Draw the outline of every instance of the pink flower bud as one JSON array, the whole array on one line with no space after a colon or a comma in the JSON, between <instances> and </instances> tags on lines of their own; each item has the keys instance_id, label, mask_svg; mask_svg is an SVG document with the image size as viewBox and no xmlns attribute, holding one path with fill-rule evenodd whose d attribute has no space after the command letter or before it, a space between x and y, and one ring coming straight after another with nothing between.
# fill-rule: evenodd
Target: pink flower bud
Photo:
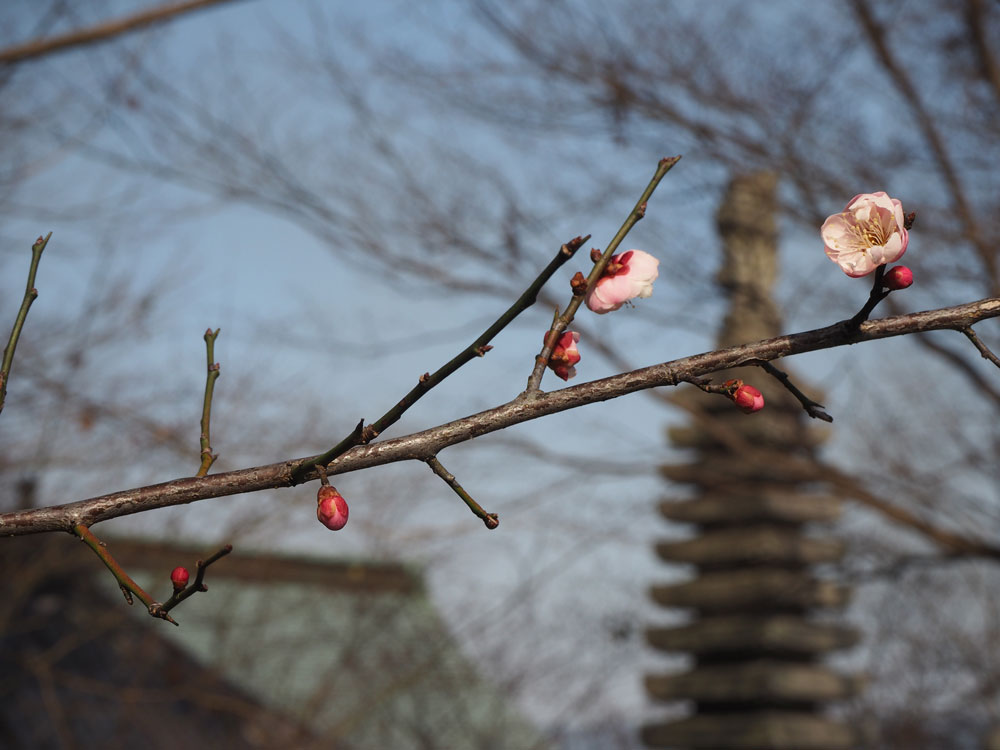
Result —
<instances>
[{"instance_id":1,"label":"pink flower bud","mask_svg":"<svg viewBox=\"0 0 1000 750\"><path fill-rule=\"evenodd\" d=\"M849 276L858 277L869 275L879 266L894 262L905 253L908 242L908 234L900 201L890 197L883 191L869 194L860 194L851 199L845 210L827 218L820 230L827 256Z\"/></svg>"},{"instance_id":2,"label":"pink flower bud","mask_svg":"<svg viewBox=\"0 0 1000 750\"><path fill-rule=\"evenodd\" d=\"M758 411L764 407L764 398L760 391L754 387L746 384L742 384L732 393L732 399L740 409L746 413L752 413Z\"/></svg>"},{"instance_id":3,"label":"pink flower bud","mask_svg":"<svg viewBox=\"0 0 1000 750\"><path fill-rule=\"evenodd\" d=\"M596 283L586 299L587 307L599 315L619 309L625 302L637 297L646 298L652 295L653 283L658 276L659 259L641 250L630 250L624 253L612 256L602 276Z\"/></svg>"},{"instance_id":4,"label":"pink flower bud","mask_svg":"<svg viewBox=\"0 0 1000 750\"><path fill-rule=\"evenodd\" d=\"M340 530L345 526L348 520L349 509L346 501L334 487L328 485L324 485L319 488L317 498L318 503L317 510L317 519L330 530Z\"/></svg>"},{"instance_id":5,"label":"pink flower bud","mask_svg":"<svg viewBox=\"0 0 1000 750\"><path fill-rule=\"evenodd\" d=\"M176 567L171 573L170 578L175 591L182 590L187 584L189 580L189 573L185 567Z\"/></svg>"},{"instance_id":6,"label":"pink flower bud","mask_svg":"<svg viewBox=\"0 0 1000 750\"><path fill-rule=\"evenodd\" d=\"M903 266L895 266L887 271L883 277L883 285L886 289L893 290L899 290L907 288L913 284L913 274L910 268Z\"/></svg>"},{"instance_id":7,"label":"pink flower bud","mask_svg":"<svg viewBox=\"0 0 1000 750\"><path fill-rule=\"evenodd\" d=\"M572 331L565 331L556 343L550 356L548 365L558 377L566 381L576 375L575 366L581 359L576 345L580 338L580 334ZM546 333L543 341L547 340L549 334Z\"/></svg>"}]
</instances>

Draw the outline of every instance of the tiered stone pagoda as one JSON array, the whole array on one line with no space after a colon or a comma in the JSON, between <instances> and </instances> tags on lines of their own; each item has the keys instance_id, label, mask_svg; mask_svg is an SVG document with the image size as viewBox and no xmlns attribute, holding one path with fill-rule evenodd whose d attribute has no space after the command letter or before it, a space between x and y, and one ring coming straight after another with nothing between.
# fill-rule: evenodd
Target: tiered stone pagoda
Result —
<instances>
[{"instance_id":1,"label":"tiered stone pagoda","mask_svg":"<svg viewBox=\"0 0 1000 750\"><path fill-rule=\"evenodd\" d=\"M693 524L697 534L687 541L658 543L656 550L662 561L694 565L695 576L687 582L654 586L650 594L660 606L690 610L690 624L648 629L647 640L654 649L691 654L694 663L687 672L647 675L646 692L657 701L688 701L694 710L687 718L643 727L643 741L652 748L841 750L857 746L852 729L822 715L826 703L852 697L861 687L859 678L840 674L821 663L826 653L854 645L858 634L849 627L814 618L820 611L844 606L849 593L844 587L816 576L814 566L839 560L845 548L823 528L839 516L840 500L814 492L803 478L802 463L815 452L816 432L799 403L773 378L755 367L713 376L713 383L739 376L764 392L766 407L748 417L726 399L690 388L684 397L711 420L712 430L698 424L669 431L673 445L691 450L693 461L661 468L666 479L692 488L692 499L663 501L659 510L669 521ZM733 179L717 217L724 248L723 266L718 278L731 303L717 344L727 347L780 334L780 315L771 295L777 272L776 177L763 173ZM761 461L761 449L773 457Z\"/></svg>"}]
</instances>

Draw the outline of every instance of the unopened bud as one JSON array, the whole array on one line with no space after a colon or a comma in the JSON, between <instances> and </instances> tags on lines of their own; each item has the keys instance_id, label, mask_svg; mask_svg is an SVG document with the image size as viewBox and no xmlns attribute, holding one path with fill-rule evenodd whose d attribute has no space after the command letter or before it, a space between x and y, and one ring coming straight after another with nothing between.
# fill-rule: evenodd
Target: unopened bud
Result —
<instances>
[{"instance_id":1,"label":"unopened bud","mask_svg":"<svg viewBox=\"0 0 1000 750\"><path fill-rule=\"evenodd\" d=\"M576 372L574 366L580 361L581 357L577 348L577 343L580 338L580 334L572 331L565 331L553 346L548 365L560 379L567 380L575 376ZM550 334L546 333L544 340L547 341Z\"/></svg>"},{"instance_id":2,"label":"unopened bud","mask_svg":"<svg viewBox=\"0 0 1000 750\"><path fill-rule=\"evenodd\" d=\"M177 567L171 572L170 579L173 585L175 591L179 591L186 587L189 580L189 573L187 569L181 566Z\"/></svg>"},{"instance_id":3,"label":"unopened bud","mask_svg":"<svg viewBox=\"0 0 1000 750\"><path fill-rule=\"evenodd\" d=\"M731 397L738 407L746 413L752 413L758 411L764 407L764 398L760 391L754 387L746 384L741 384L733 393Z\"/></svg>"},{"instance_id":4,"label":"unopened bud","mask_svg":"<svg viewBox=\"0 0 1000 750\"><path fill-rule=\"evenodd\" d=\"M899 290L904 289L912 285L913 281L913 274L910 268L906 266L895 266L887 271L883 277L882 283L885 288L891 290Z\"/></svg>"},{"instance_id":5,"label":"unopened bud","mask_svg":"<svg viewBox=\"0 0 1000 750\"><path fill-rule=\"evenodd\" d=\"M346 501L335 488L329 485L323 485L318 489L317 500L317 519L330 530L340 530L345 526L348 520L349 509Z\"/></svg>"}]
</instances>

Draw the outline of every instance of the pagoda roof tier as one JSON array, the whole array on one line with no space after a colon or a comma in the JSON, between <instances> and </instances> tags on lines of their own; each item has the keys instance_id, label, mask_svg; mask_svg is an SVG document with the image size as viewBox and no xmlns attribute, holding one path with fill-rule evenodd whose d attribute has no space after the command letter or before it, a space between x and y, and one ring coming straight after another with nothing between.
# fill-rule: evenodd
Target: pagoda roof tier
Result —
<instances>
[{"instance_id":1,"label":"pagoda roof tier","mask_svg":"<svg viewBox=\"0 0 1000 750\"><path fill-rule=\"evenodd\" d=\"M682 747L694 750L816 750L851 750L857 746L857 737L852 729L840 723L814 715L779 711L697 715L674 722L646 725L642 730L642 740L649 747Z\"/></svg>"},{"instance_id":2,"label":"pagoda roof tier","mask_svg":"<svg viewBox=\"0 0 1000 750\"><path fill-rule=\"evenodd\" d=\"M778 660L762 659L753 661L699 666L687 672L662 675L650 675L645 678L647 693L654 699L664 701L693 700L700 704L713 703L760 705L794 705L846 699L854 696L864 688L864 677L841 674L822 664L788 662Z\"/></svg>"},{"instance_id":3,"label":"pagoda roof tier","mask_svg":"<svg viewBox=\"0 0 1000 750\"><path fill-rule=\"evenodd\" d=\"M697 537L685 541L657 543L656 548L657 555L664 561L690 563L700 566L762 564L804 565L837 561L844 555L845 545L841 540L829 538L813 538L803 536L800 530L794 527L761 524L754 526L743 526L704 531Z\"/></svg>"},{"instance_id":4,"label":"pagoda roof tier","mask_svg":"<svg viewBox=\"0 0 1000 750\"><path fill-rule=\"evenodd\" d=\"M709 489L723 488L733 491L745 491L749 488L758 489L754 485L759 483L761 489L766 489L769 485L779 488L784 487L790 489L799 487L804 482L814 482L819 472L814 462L807 457L794 455L786 451L770 451L766 455L760 454L737 455L721 453L704 455L694 462L664 465L657 469L661 476L671 481Z\"/></svg>"},{"instance_id":5,"label":"pagoda roof tier","mask_svg":"<svg viewBox=\"0 0 1000 750\"><path fill-rule=\"evenodd\" d=\"M706 612L720 613L785 609L803 609L815 607L840 608L848 602L851 589L831 581L817 579L805 571L766 567L714 572L704 572L696 579L680 583L652 586L649 594L656 603L666 607L691 608Z\"/></svg>"},{"instance_id":6,"label":"pagoda roof tier","mask_svg":"<svg viewBox=\"0 0 1000 750\"><path fill-rule=\"evenodd\" d=\"M653 648L664 651L686 651L696 655L745 654L805 655L822 653L853 646L858 642L860 636L854 628L836 623L809 621L794 615L778 614L761 616L745 615L707 617L683 626L650 628L646 632L646 640Z\"/></svg>"},{"instance_id":7,"label":"pagoda roof tier","mask_svg":"<svg viewBox=\"0 0 1000 750\"><path fill-rule=\"evenodd\" d=\"M700 524L742 523L754 521L772 521L788 523L801 523L818 521L827 522L836 520L841 514L843 502L837 497L825 495L814 495L777 490L754 494L720 494L683 501L662 501L659 506L660 513L669 520Z\"/></svg>"}]
</instances>

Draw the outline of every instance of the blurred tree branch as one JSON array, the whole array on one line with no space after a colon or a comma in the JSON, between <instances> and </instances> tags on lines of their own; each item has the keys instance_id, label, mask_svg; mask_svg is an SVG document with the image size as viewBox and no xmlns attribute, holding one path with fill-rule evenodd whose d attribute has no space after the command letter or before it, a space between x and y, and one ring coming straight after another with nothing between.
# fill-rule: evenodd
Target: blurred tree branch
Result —
<instances>
[{"instance_id":1,"label":"blurred tree branch","mask_svg":"<svg viewBox=\"0 0 1000 750\"><path fill-rule=\"evenodd\" d=\"M79 47L102 43L140 29L173 21L184 15L235 0L188 0L183 2L159 6L128 16L103 22L93 26L53 37L37 39L0 50L0 64L14 64Z\"/></svg>"}]
</instances>

